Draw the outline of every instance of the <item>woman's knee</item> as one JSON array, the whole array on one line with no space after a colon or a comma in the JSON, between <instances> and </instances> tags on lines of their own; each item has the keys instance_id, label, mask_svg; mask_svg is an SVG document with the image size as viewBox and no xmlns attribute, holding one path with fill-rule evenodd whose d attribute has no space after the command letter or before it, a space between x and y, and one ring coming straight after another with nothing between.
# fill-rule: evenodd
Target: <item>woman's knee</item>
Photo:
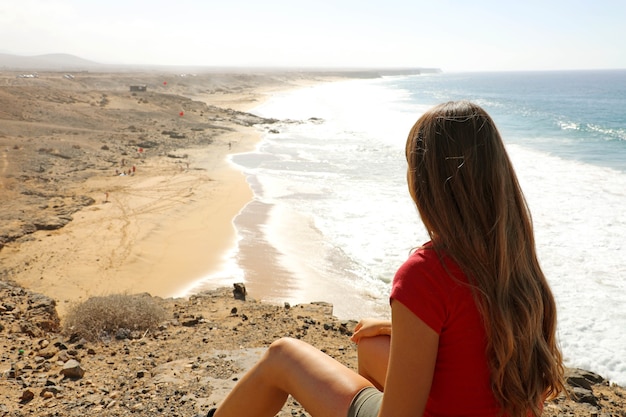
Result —
<instances>
[{"instance_id":1,"label":"woman's knee","mask_svg":"<svg viewBox=\"0 0 626 417\"><path fill-rule=\"evenodd\" d=\"M378 336L362 338L359 342L357 348L359 357L366 359L370 358L374 358L378 361L383 357L388 356L389 352L390 344L390 337L386 335L382 335Z\"/></svg>"},{"instance_id":2,"label":"woman's knee","mask_svg":"<svg viewBox=\"0 0 626 417\"><path fill-rule=\"evenodd\" d=\"M297 339L288 337L284 337L274 341L270 345L266 355L269 360L273 360L275 359L282 363L289 361L298 356L298 352L302 350L305 343Z\"/></svg>"},{"instance_id":3,"label":"woman's knee","mask_svg":"<svg viewBox=\"0 0 626 417\"><path fill-rule=\"evenodd\" d=\"M363 338L359 341L358 348L358 372L372 383L377 388L382 391L384 388L384 382L386 377L388 360L389 358L390 336L382 335L373 337Z\"/></svg>"},{"instance_id":4,"label":"woman's knee","mask_svg":"<svg viewBox=\"0 0 626 417\"><path fill-rule=\"evenodd\" d=\"M307 358L307 344L299 340L287 337L283 337L272 342L259 364L265 375L274 379L276 383L280 381L281 383L290 378L289 375L296 373L306 366Z\"/></svg>"},{"instance_id":5,"label":"woman's knee","mask_svg":"<svg viewBox=\"0 0 626 417\"><path fill-rule=\"evenodd\" d=\"M269 347L270 351L282 352L290 350L296 348L297 345L305 342L289 337L283 337L278 339L271 343Z\"/></svg>"}]
</instances>

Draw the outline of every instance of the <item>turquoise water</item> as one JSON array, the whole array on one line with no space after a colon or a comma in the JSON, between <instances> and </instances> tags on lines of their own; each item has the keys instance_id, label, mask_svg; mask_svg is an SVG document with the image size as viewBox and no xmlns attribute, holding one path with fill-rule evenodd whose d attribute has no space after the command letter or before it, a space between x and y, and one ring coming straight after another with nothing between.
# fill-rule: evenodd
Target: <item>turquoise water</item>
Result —
<instances>
[{"instance_id":1,"label":"turquoise water","mask_svg":"<svg viewBox=\"0 0 626 417\"><path fill-rule=\"evenodd\" d=\"M234 155L231 160L244 171L255 193L255 201L241 212L240 218L261 205L268 213L257 226L235 220L240 235L239 248L251 242L271 246L281 267L291 275L288 287L283 279L276 278L268 301L307 302L321 300L331 302L338 318L388 315L389 282L410 251L428 239L406 190L404 144L411 125L432 104L455 99L469 99L483 106L492 116L503 135L533 215L539 259L557 298L559 313L559 338L567 364L595 371L620 384L626 385L626 110L626 71L592 71L588 72L439 74L324 83L274 96L253 112L284 121L263 130L264 138L254 153ZM202 279L208 286L228 279L247 280L237 247L230 255L228 271Z\"/></svg>"},{"instance_id":2,"label":"turquoise water","mask_svg":"<svg viewBox=\"0 0 626 417\"><path fill-rule=\"evenodd\" d=\"M410 99L417 102L431 104L449 100L469 99L483 106L498 123L500 129L508 142L523 145L561 157L626 171L626 71L608 71L586 71L450 74L400 79L395 82L395 87L410 91Z\"/></svg>"}]
</instances>

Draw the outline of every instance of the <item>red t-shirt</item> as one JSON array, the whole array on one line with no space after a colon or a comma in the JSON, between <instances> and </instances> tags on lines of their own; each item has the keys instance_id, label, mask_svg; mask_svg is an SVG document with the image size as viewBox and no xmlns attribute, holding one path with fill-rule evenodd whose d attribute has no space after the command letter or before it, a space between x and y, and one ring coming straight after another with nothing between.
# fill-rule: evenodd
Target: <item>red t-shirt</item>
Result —
<instances>
[{"instance_id":1,"label":"red t-shirt","mask_svg":"<svg viewBox=\"0 0 626 417\"><path fill-rule=\"evenodd\" d=\"M413 253L397 272L394 278L390 299L400 301L430 327L439 334L439 344L433 380L424 416L498 416L501 410L492 392L490 385L490 375L486 353L486 334L481 317L475 303L471 290L467 285L467 277L452 260L444 256L445 269L437 254L428 243Z\"/></svg>"}]
</instances>

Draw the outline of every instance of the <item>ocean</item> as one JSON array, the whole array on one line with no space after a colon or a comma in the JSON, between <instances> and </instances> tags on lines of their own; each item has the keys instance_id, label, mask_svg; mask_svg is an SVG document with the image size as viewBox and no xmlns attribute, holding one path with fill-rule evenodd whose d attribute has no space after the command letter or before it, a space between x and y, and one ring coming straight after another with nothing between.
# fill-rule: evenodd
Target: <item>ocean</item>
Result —
<instances>
[{"instance_id":1,"label":"ocean","mask_svg":"<svg viewBox=\"0 0 626 417\"><path fill-rule=\"evenodd\" d=\"M282 120L277 124L263 127L263 139L255 152L233 155L230 160L244 171L256 197L234 221L239 235L238 245L227 257L225 270L203 280L213 285L235 279L256 286L267 301L296 303L322 300L332 303L338 318L384 317L388 316L390 281L411 250L429 240L406 188L404 145L411 125L429 106L449 100L468 99L484 107L495 121L505 141L533 216L539 259L554 292L558 309L558 336L567 366L588 369L626 387L626 109L626 71L570 71L564 72L448 73L385 77L325 83L274 95L252 113ZM256 277L244 264L252 247L265 247L255 261L273 265Z\"/></svg>"}]
</instances>

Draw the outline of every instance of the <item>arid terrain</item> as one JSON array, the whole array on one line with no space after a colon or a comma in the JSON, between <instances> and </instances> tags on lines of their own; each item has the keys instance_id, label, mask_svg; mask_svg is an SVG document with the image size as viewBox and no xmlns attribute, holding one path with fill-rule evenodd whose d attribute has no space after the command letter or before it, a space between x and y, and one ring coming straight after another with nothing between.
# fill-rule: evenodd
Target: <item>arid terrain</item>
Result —
<instances>
[{"instance_id":1,"label":"arid terrain","mask_svg":"<svg viewBox=\"0 0 626 417\"><path fill-rule=\"evenodd\" d=\"M0 281L0 294L3 300L0 309L0 344L2 351L0 358L0 415L14 417L31 415L40 416L81 416L87 413L100 416L149 416L153 415L184 416L204 415L209 409L221 400L245 370L249 369L273 340L285 336L299 338L310 343L356 370L356 347L349 339L357 321L339 321L332 314L332 305L323 302L291 306L281 306L258 302L249 296L244 300L234 298L234 289L224 288L199 294L186 299L156 299L167 311L167 317L155 331L137 333L118 331L116 336L101 342L91 342L58 333L55 324L59 322L52 299ZM626 390L617 386L611 386L598 375L581 370L568 370L568 388L572 396L578 395L577 400L562 397L546 404L543 416L625 416ZM291 398L278 416L284 417L308 415Z\"/></svg>"},{"instance_id":2,"label":"arid terrain","mask_svg":"<svg viewBox=\"0 0 626 417\"><path fill-rule=\"evenodd\" d=\"M38 73L37 78L20 78L22 73L4 73L0 80L0 275L55 298L62 311L68 302L113 291L148 292L154 295L169 296L217 266L221 257L235 239L232 219L253 196L244 176L226 161L227 154L253 150L259 139L259 127L272 128L274 120L265 120L243 111L256 105L271 92L337 78L329 75L302 75L298 73L240 74L72 73ZM131 87L145 87L146 91L130 91Z\"/></svg>"},{"instance_id":3,"label":"arid terrain","mask_svg":"<svg viewBox=\"0 0 626 417\"><path fill-rule=\"evenodd\" d=\"M230 220L251 195L241 175L222 165L227 153L253 149L259 129L274 130L276 121L263 119L246 112L271 92L337 79L337 74L289 73L217 73L195 74L139 73L41 72L30 78L28 72L1 72L0 85L0 416L190 416L201 415L221 400L242 373L251 366L274 339L285 336L304 339L349 366L356 369L356 346L348 339L358 319L340 321L332 315L332 306L318 299L298 306L265 304L250 290L246 300L235 299L232 288L220 288L183 298L164 296L196 275L195 265L214 262L231 232ZM167 312L159 328L139 334L120 330L115 336L94 343L60 331L68 306L94 296L112 292L149 293ZM600 376L581 370L568 370L570 398L562 397L545 405L544 416L626 416L626 391L603 380ZM183 228L186 218L201 215L215 220L207 227L214 240L201 243L208 251L193 259L194 230L204 227L196 220L180 239L167 225ZM306 413L291 399L279 416L299 416ZM195 213L202 200L212 207L210 212ZM145 86L147 91L131 91L130 86ZM170 243L166 251L157 245ZM214 159L206 160L207 148ZM236 189L242 191L231 201Z\"/></svg>"}]
</instances>

